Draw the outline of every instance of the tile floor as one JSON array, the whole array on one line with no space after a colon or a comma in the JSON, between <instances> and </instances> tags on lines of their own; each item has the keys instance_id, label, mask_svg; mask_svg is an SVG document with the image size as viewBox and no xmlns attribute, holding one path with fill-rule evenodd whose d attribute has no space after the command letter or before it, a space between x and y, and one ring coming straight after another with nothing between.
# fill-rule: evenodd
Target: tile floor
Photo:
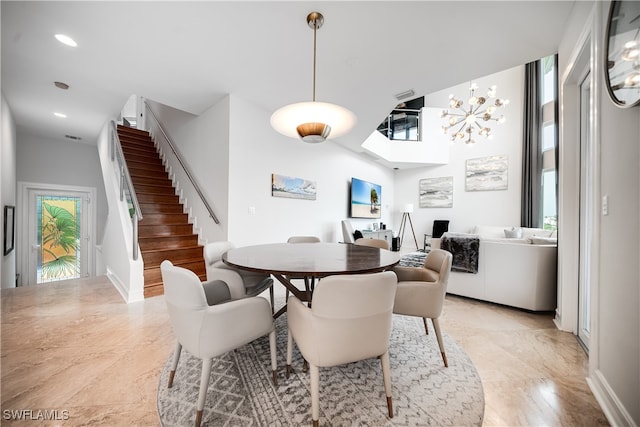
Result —
<instances>
[{"instance_id":1,"label":"tile floor","mask_svg":"<svg viewBox=\"0 0 640 427\"><path fill-rule=\"evenodd\" d=\"M172 351L174 342L162 296L127 305L105 277L1 291L1 425L36 425L31 421L9 421L10 410L32 410L31 417L43 416L37 410L49 410L58 420L36 424L71 426L90 425L119 426L160 426L156 410L156 396L160 371ZM573 335L555 330L551 314L534 314L457 297L447 297L441 325L444 331L458 341L476 365L483 382L486 404L484 426L560 426L609 425L586 383L588 358Z\"/></svg>"}]
</instances>

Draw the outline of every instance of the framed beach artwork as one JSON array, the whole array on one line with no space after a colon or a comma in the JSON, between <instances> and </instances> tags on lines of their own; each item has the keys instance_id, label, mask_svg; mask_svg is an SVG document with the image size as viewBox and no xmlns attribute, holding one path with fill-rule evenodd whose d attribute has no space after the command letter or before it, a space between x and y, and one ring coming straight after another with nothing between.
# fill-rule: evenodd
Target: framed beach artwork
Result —
<instances>
[{"instance_id":1,"label":"framed beach artwork","mask_svg":"<svg viewBox=\"0 0 640 427\"><path fill-rule=\"evenodd\" d=\"M505 154L480 158L470 159L466 160L466 191L483 191L506 190L508 187L508 158Z\"/></svg>"},{"instance_id":2,"label":"framed beach artwork","mask_svg":"<svg viewBox=\"0 0 640 427\"><path fill-rule=\"evenodd\" d=\"M280 175L276 174L272 174L272 197L278 197L309 200L316 200L316 183L305 179Z\"/></svg>"},{"instance_id":3,"label":"framed beach artwork","mask_svg":"<svg viewBox=\"0 0 640 427\"><path fill-rule=\"evenodd\" d=\"M443 177L427 178L419 180L419 204L421 208L453 208L453 176L449 177Z\"/></svg>"}]
</instances>

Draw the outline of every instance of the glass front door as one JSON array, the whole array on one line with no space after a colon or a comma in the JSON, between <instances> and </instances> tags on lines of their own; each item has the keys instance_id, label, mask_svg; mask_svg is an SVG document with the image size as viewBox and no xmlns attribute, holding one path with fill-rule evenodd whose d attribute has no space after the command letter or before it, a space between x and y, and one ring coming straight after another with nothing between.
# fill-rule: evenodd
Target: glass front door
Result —
<instances>
[{"instance_id":1,"label":"glass front door","mask_svg":"<svg viewBox=\"0 0 640 427\"><path fill-rule=\"evenodd\" d=\"M32 190L29 197L30 201L29 230L31 245L29 260L30 269L29 276L29 284L40 284L57 281L78 278L87 276L87 240L88 242L86 211L88 200L88 195L84 193L64 193L52 191L44 191Z\"/></svg>"}]
</instances>

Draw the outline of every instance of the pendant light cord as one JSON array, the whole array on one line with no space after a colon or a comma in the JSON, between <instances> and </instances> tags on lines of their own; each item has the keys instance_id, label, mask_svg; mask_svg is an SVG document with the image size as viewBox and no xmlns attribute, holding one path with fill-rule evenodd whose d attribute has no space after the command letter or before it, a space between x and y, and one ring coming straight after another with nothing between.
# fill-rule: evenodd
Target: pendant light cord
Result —
<instances>
[{"instance_id":1,"label":"pendant light cord","mask_svg":"<svg viewBox=\"0 0 640 427\"><path fill-rule=\"evenodd\" d=\"M313 94L312 98L314 103L316 100L316 34L318 26L317 23L317 19L314 19L314 36L313 57Z\"/></svg>"}]
</instances>

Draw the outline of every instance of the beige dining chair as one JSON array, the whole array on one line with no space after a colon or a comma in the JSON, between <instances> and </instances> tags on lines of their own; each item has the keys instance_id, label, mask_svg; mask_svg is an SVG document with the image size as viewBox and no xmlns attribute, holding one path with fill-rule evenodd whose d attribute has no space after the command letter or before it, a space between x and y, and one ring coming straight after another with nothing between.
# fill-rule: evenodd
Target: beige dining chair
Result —
<instances>
[{"instance_id":1,"label":"beige dining chair","mask_svg":"<svg viewBox=\"0 0 640 427\"><path fill-rule=\"evenodd\" d=\"M225 281L229 287L232 299L237 299L256 296L268 289L269 290L272 313L275 311L274 299L273 280L268 274L239 269L226 265L222 260L223 254L236 246L230 241L217 241L205 245L203 249L203 255L205 262L207 278L208 281L214 278Z\"/></svg>"},{"instance_id":2,"label":"beige dining chair","mask_svg":"<svg viewBox=\"0 0 640 427\"><path fill-rule=\"evenodd\" d=\"M388 351L392 320L392 312L397 283L396 275L390 271L380 273L355 275L335 275L324 278L315 290L312 308L308 307L294 296L289 299L287 309L288 338L287 349L287 378L290 374L294 340L303 358L309 363L313 426L317 427L319 423L319 368L335 366L376 357L380 357L389 417L393 417L390 375L390 364Z\"/></svg>"},{"instance_id":3,"label":"beige dining chair","mask_svg":"<svg viewBox=\"0 0 640 427\"><path fill-rule=\"evenodd\" d=\"M389 250L389 242L383 239L358 238L360 239L355 240L355 244L357 245L375 247L383 249Z\"/></svg>"},{"instance_id":4,"label":"beige dining chair","mask_svg":"<svg viewBox=\"0 0 640 427\"><path fill-rule=\"evenodd\" d=\"M320 243L321 239L315 236L292 236L288 238L287 243L297 244L304 243ZM304 280L305 291L308 293L313 292L315 285L315 277L310 279L306 276L287 276L287 279L292 280ZM287 288L285 298L285 302L289 297L289 291Z\"/></svg>"},{"instance_id":5,"label":"beige dining chair","mask_svg":"<svg viewBox=\"0 0 640 427\"><path fill-rule=\"evenodd\" d=\"M182 348L194 356L202 360L202 366L198 399L196 405L196 414L195 427L200 426L211 372L213 358L245 345L262 336L269 335L273 382L277 385L276 343L275 330L268 302L263 297L244 298L226 302L231 295L224 281L217 279L208 283L209 288L218 287L218 304L209 306L203 285L196 274L187 269L175 266L170 261L166 260L160 264L164 288L164 295L172 328L177 339L171 370L169 375L168 388L172 387Z\"/></svg>"},{"instance_id":6,"label":"beige dining chair","mask_svg":"<svg viewBox=\"0 0 640 427\"><path fill-rule=\"evenodd\" d=\"M439 320L442 313L448 280L452 263L452 256L450 252L439 249L432 249L428 254L422 267L410 267L398 266L393 269L397 276L398 283L393 310L394 314L422 317L426 334L429 333L426 319L431 318L441 354L445 367L449 367L443 343Z\"/></svg>"},{"instance_id":7,"label":"beige dining chair","mask_svg":"<svg viewBox=\"0 0 640 427\"><path fill-rule=\"evenodd\" d=\"M354 232L353 227L350 221L348 220L342 220L341 222L341 226L343 237L344 243L354 243Z\"/></svg>"}]
</instances>

